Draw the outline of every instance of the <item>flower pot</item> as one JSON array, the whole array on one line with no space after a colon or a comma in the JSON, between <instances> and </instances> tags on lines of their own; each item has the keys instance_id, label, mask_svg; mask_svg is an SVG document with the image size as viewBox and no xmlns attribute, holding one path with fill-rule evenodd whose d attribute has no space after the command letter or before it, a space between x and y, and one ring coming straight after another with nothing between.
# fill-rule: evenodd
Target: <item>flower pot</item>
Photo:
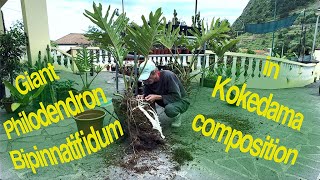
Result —
<instances>
[{"instance_id":1,"label":"flower pot","mask_svg":"<svg viewBox=\"0 0 320 180\"><path fill-rule=\"evenodd\" d=\"M5 109L7 113L12 113L13 112L11 108L11 104L12 106L13 102L3 102L4 108Z\"/></svg>"},{"instance_id":2,"label":"flower pot","mask_svg":"<svg viewBox=\"0 0 320 180\"><path fill-rule=\"evenodd\" d=\"M110 71L110 65L106 65L106 70L109 71Z\"/></svg>"},{"instance_id":3,"label":"flower pot","mask_svg":"<svg viewBox=\"0 0 320 180\"><path fill-rule=\"evenodd\" d=\"M100 130L103 128L103 122L105 115L106 117L106 112L102 110L85 110L85 111L73 117L73 118L76 122L78 129L78 131L83 130L85 136L91 133L90 128L92 125L95 131Z\"/></svg>"},{"instance_id":4,"label":"flower pot","mask_svg":"<svg viewBox=\"0 0 320 180\"><path fill-rule=\"evenodd\" d=\"M204 78L203 83L203 87L205 87L214 88L216 81L213 79ZM200 84L202 80L202 79L201 77L200 80Z\"/></svg>"}]
</instances>

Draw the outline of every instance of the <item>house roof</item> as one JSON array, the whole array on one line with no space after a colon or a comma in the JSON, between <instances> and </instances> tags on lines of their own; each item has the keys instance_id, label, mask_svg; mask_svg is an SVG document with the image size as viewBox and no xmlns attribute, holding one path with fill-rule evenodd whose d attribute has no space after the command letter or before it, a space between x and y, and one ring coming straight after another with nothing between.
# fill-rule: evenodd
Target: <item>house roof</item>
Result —
<instances>
[{"instance_id":1,"label":"house roof","mask_svg":"<svg viewBox=\"0 0 320 180\"><path fill-rule=\"evenodd\" d=\"M87 45L92 43L92 41L89 41L87 37L83 36L85 35L81 33L71 33L67 35L60 38L55 41L58 45Z\"/></svg>"}]
</instances>

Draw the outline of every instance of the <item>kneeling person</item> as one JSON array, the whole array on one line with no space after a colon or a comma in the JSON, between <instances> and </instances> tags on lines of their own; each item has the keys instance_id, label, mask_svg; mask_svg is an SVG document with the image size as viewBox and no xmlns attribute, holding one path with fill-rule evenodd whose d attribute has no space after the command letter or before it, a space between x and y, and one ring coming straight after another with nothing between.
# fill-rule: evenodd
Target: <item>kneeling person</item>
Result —
<instances>
[{"instance_id":1,"label":"kneeling person","mask_svg":"<svg viewBox=\"0 0 320 180\"><path fill-rule=\"evenodd\" d=\"M173 118L172 127L180 127L181 123L181 119L180 117L182 113L186 112L190 104L187 99L187 95L184 88L182 84L176 75L172 72L167 70L161 70L160 72L152 61L148 61L146 66L144 62L140 64L139 68L143 70L140 75L139 80L143 81L144 85L144 94L139 96L138 98L143 98L149 102L156 103L161 106L165 108L165 112L168 117Z\"/></svg>"}]
</instances>

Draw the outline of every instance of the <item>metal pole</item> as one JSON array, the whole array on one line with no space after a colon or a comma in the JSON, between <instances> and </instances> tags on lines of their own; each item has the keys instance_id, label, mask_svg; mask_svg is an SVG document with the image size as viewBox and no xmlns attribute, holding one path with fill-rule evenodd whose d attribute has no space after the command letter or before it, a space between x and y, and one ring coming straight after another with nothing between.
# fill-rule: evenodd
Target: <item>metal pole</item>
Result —
<instances>
[{"instance_id":1,"label":"metal pole","mask_svg":"<svg viewBox=\"0 0 320 180\"><path fill-rule=\"evenodd\" d=\"M284 52L284 41L282 45L281 57L282 59Z\"/></svg>"},{"instance_id":2,"label":"metal pole","mask_svg":"<svg viewBox=\"0 0 320 180\"><path fill-rule=\"evenodd\" d=\"M116 78L115 76L116 84L116 92L119 93L119 85L118 80L119 76L118 78L119 74L119 66L117 62L116 63Z\"/></svg>"},{"instance_id":3,"label":"metal pole","mask_svg":"<svg viewBox=\"0 0 320 180\"><path fill-rule=\"evenodd\" d=\"M274 41L275 31L273 31L272 43L271 56L274 56ZM275 7L274 12L274 22L276 18L276 10L277 0L275 0L275 5L274 9Z\"/></svg>"},{"instance_id":4,"label":"metal pole","mask_svg":"<svg viewBox=\"0 0 320 180\"><path fill-rule=\"evenodd\" d=\"M302 61L304 61L305 51L305 41L306 37L305 39L306 32L305 21L305 10L304 8L303 24L302 28L303 32L302 30L303 35L302 33L303 37L302 35L302 42L301 40L302 44L302 53L301 51L302 55Z\"/></svg>"},{"instance_id":5,"label":"metal pole","mask_svg":"<svg viewBox=\"0 0 320 180\"><path fill-rule=\"evenodd\" d=\"M135 81L135 86L134 84L135 88L135 93L136 97L138 94L138 80L137 82L138 71L137 64L138 66L137 54L138 53L134 52L134 67Z\"/></svg>"},{"instance_id":6,"label":"metal pole","mask_svg":"<svg viewBox=\"0 0 320 180\"><path fill-rule=\"evenodd\" d=\"M196 26L196 22L197 8L197 1L199 0L196 0L195 6L195 10L194 23L195 23L194 26Z\"/></svg>"},{"instance_id":7,"label":"metal pole","mask_svg":"<svg viewBox=\"0 0 320 180\"><path fill-rule=\"evenodd\" d=\"M314 54L315 49L316 39L318 31L318 27L320 15L320 13L317 18L315 30L313 44L311 54L312 52L312 55ZM314 56L311 57L313 58L311 59L314 59Z\"/></svg>"},{"instance_id":8,"label":"metal pole","mask_svg":"<svg viewBox=\"0 0 320 180\"><path fill-rule=\"evenodd\" d=\"M122 12L124 15L124 4L123 0L122 1Z\"/></svg>"},{"instance_id":9,"label":"metal pole","mask_svg":"<svg viewBox=\"0 0 320 180\"><path fill-rule=\"evenodd\" d=\"M4 98L5 96L6 98L6 91L5 86L2 82L2 77L0 77L0 99ZM5 30L4 16L2 11L0 10L1 11L0 13L1 17L0 18L2 18L3 26L4 30L3 28L4 31L2 32L0 32L0 36L1 34L5 34ZM3 62L3 61L0 61L0 70Z\"/></svg>"},{"instance_id":10,"label":"metal pole","mask_svg":"<svg viewBox=\"0 0 320 180\"><path fill-rule=\"evenodd\" d=\"M202 70L201 85L203 87L205 75L203 70L204 70L206 62L206 54L205 56L206 48L206 42L203 47L204 51L203 55L204 55L202 59L201 57L202 61L202 66L201 64Z\"/></svg>"}]
</instances>

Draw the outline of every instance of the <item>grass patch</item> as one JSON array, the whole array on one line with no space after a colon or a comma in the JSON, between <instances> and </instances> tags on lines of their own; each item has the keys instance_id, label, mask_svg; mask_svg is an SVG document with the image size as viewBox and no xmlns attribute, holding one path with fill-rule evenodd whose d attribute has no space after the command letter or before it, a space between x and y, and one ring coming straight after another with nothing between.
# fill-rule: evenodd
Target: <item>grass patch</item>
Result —
<instances>
[{"instance_id":1,"label":"grass patch","mask_svg":"<svg viewBox=\"0 0 320 180\"><path fill-rule=\"evenodd\" d=\"M254 129L255 129L250 122L246 119L244 119L240 117L236 117L230 114L216 114L214 115L207 115L204 117L209 118L213 118L216 122L220 122L226 125L226 126L230 126L232 129L236 129L236 130L240 131L245 134L250 134L254 133Z\"/></svg>"},{"instance_id":2,"label":"grass patch","mask_svg":"<svg viewBox=\"0 0 320 180\"><path fill-rule=\"evenodd\" d=\"M192 155L185 149L178 148L174 150L173 153L173 160L177 162L180 166L184 164L187 161L192 161L194 159ZM178 170L177 166L176 169Z\"/></svg>"}]
</instances>

